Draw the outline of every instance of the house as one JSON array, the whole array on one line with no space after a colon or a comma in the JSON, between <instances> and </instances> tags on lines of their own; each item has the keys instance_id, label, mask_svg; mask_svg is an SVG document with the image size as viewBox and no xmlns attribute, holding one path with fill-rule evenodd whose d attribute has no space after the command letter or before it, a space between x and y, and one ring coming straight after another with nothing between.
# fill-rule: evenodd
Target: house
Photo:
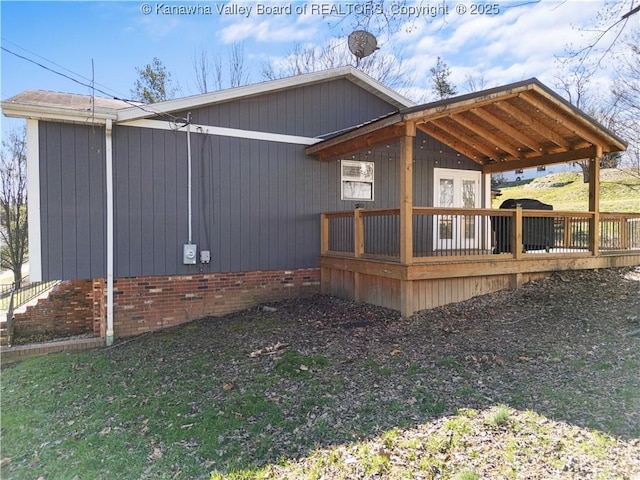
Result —
<instances>
[{"instance_id":1,"label":"house","mask_svg":"<svg viewBox=\"0 0 640 480\"><path fill-rule=\"evenodd\" d=\"M522 168L493 175L494 180L499 183L508 182L516 182L534 179L557 173L570 172L582 172L581 166L576 163L565 163L548 166L540 166L528 168Z\"/></svg>"},{"instance_id":2,"label":"house","mask_svg":"<svg viewBox=\"0 0 640 480\"><path fill-rule=\"evenodd\" d=\"M640 244L633 230L616 240L615 256L601 256L599 236L593 234L602 220L594 186L587 216L570 217L569 228L587 229L587 245L568 245L543 260L532 260L518 249L523 216L544 213L490 210L490 174L506 170L574 161L624 149L626 143L535 80L418 106L352 67L346 67L148 105L53 92L27 91L1 103L5 115L27 119L29 182L29 235L32 279L91 279L97 325L106 341L178 324L191 319L226 313L262 302L320 291L401 310L403 314L516 284L554 270L640 263ZM491 255L490 215L512 219L514 246L508 254ZM615 217L611 223L625 230L633 218Z\"/></svg>"}]
</instances>

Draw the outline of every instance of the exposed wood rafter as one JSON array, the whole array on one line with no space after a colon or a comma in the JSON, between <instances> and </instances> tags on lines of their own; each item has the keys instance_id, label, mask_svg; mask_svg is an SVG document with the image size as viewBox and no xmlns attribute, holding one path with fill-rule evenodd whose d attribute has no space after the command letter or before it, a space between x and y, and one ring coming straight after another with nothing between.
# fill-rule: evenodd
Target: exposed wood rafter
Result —
<instances>
[{"instance_id":1,"label":"exposed wood rafter","mask_svg":"<svg viewBox=\"0 0 640 480\"><path fill-rule=\"evenodd\" d=\"M446 117L432 122L441 129L447 131L451 131L453 136L459 139L473 149L480 153L479 157L484 157L479 160L489 159L493 159L497 160L500 159L501 155L494 147L480 139L471 137L458 128L450 124L454 121Z\"/></svg>"},{"instance_id":2,"label":"exposed wood rafter","mask_svg":"<svg viewBox=\"0 0 640 480\"><path fill-rule=\"evenodd\" d=\"M558 124L562 125L566 128L585 140L594 145L603 143L603 139L594 135L586 128L577 122L572 120L566 113L558 113L555 109L540 101L527 92L523 94L519 97L543 113Z\"/></svg>"},{"instance_id":3,"label":"exposed wood rafter","mask_svg":"<svg viewBox=\"0 0 640 480\"><path fill-rule=\"evenodd\" d=\"M456 138L449 133L442 130L434 124L430 123L425 124L418 124L418 129L437 140L457 151L472 160L483 165L485 163L483 155L470 147L465 143Z\"/></svg>"},{"instance_id":4,"label":"exposed wood rafter","mask_svg":"<svg viewBox=\"0 0 640 480\"><path fill-rule=\"evenodd\" d=\"M513 118L527 126L533 130L538 134L544 137L560 147L566 149L570 149L570 144L558 134L551 129L520 109L509 103L501 101L495 104L498 108L512 116Z\"/></svg>"},{"instance_id":5,"label":"exposed wood rafter","mask_svg":"<svg viewBox=\"0 0 640 480\"><path fill-rule=\"evenodd\" d=\"M507 141L507 137L503 135L501 136L495 135L491 132L477 123L474 122L466 118L461 114L457 114L457 115L449 117L454 121L470 131L493 143L494 146L505 152L515 158L519 158L521 156L516 147Z\"/></svg>"},{"instance_id":6,"label":"exposed wood rafter","mask_svg":"<svg viewBox=\"0 0 640 480\"><path fill-rule=\"evenodd\" d=\"M538 151L539 145L536 140L518 130L518 129L498 118L484 108L473 108L471 112L503 133L508 135L526 147L527 147L537 154L539 153Z\"/></svg>"},{"instance_id":7,"label":"exposed wood rafter","mask_svg":"<svg viewBox=\"0 0 640 480\"><path fill-rule=\"evenodd\" d=\"M400 110L395 113L314 145L307 147L306 152L325 161L356 153L378 146L398 142L416 128L443 144L482 166L485 173L503 172L515 169L576 161L595 157L597 147L606 152L625 150L626 142L535 79Z\"/></svg>"}]
</instances>

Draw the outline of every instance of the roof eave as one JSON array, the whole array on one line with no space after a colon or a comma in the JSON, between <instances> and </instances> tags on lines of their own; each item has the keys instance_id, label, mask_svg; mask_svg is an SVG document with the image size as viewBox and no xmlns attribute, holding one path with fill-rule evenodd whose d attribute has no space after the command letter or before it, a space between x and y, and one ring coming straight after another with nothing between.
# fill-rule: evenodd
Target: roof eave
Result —
<instances>
[{"instance_id":1,"label":"roof eave","mask_svg":"<svg viewBox=\"0 0 640 480\"><path fill-rule=\"evenodd\" d=\"M115 121L117 117L115 109L96 108L91 110L80 110L66 109L39 105L21 104L10 102L1 102L0 106L4 115L11 118L15 118L32 119L46 121L58 121L89 124L105 124L108 119Z\"/></svg>"},{"instance_id":2,"label":"roof eave","mask_svg":"<svg viewBox=\"0 0 640 480\"><path fill-rule=\"evenodd\" d=\"M628 146L628 142L623 139L592 117L581 110L551 90L543 84L536 80L531 89L551 100L562 109L573 114L575 118L589 128L595 129L599 135L609 142L609 152L618 152L625 151Z\"/></svg>"}]
</instances>

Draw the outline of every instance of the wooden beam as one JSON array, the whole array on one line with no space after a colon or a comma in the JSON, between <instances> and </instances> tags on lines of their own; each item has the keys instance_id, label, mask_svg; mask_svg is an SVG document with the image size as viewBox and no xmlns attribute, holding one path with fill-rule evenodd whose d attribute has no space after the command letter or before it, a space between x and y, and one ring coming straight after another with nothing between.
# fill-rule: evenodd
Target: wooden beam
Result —
<instances>
[{"instance_id":1,"label":"wooden beam","mask_svg":"<svg viewBox=\"0 0 640 480\"><path fill-rule=\"evenodd\" d=\"M454 121L474 133L491 142L498 148L509 154L515 158L519 158L522 156L515 146L511 145L506 141L505 136L500 136L496 135L487 129L476 123L462 116L462 114L457 114L449 117Z\"/></svg>"},{"instance_id":2,"label":"wooden beam","mask_svg":"<svg viewBox=\"0 0 640 480\"><path fill-rule=\"evenodd\" d=\"M516 261L512 258L485 258L475 261L442 261L426 262L409 266L376 260L353 258L329 255L320 257L320 266L322 270L322 284L325 279L325 270L333 270L355 272L373 276L401 280L416 280L439 279L466 277L488 277L503 274L546 272L640 265L640 253L634 251L619 255L602 255L595 257L586 254L544 255L532 255ZM495 255L491 257L503 257Z\"/></svg>"},{"instance_id":3,"label":"wooden beam","mask_svg":"<svg viewBox=\"0 0 640 480\"><path fill-rule=\"evenodd\" d=\"M450 131L451 135L458 138L472 148L478 151L488 159L494 158L492 159L498 160L500 156L499 152L487 145L463 132L459 129L452 129L451 126L447 126L446 122L447 118L441 118L432 122L441 129L446 131Z\"/></svg>"},{"instance_id":4,"label":"wooden beam","mask_svg":"<svg viewBox=\"0 0 640 480\"><path fill-rule=\"evenodd\" d=\"M501 91L495 93L447 104L448 103L437 102L431 107L414 112L404 114L403 117L406 121L412 120L417 122L424 121L429 121L468 110L474 107L480 107L500 101L516 97L521 93L532 88L532 85L526 85L508 92Z\"/></svg>"},{"instance_id":5,"label":"wooden beam","mask_svg":"<svg viewBox=\"0 0 640 480\"><path fill-rule=\"evenodd\" d=\"M370 132L330 146L317 150L318 160L326 161L349 156L377 146L395 142L403 135L406 130L406 126L401 124L389 126L375 132Z\"/></svg>"},{"instance_id":6,"label":"wooden beam","mask_svg":"<svg viewBox=\"0 0 640 480\"><path fill-rule=\"evenodd\" d=\"M517 121L526 125L540 135L561 147L565 149L569 149L571 144L551 129L520 109L519 109L510 103L504 102L496 102L496 107L515 118Z\"/></svg>"},{"instance_id":7,"label":"wooden beam","mask_svg":"<svg viewBox=\"0 0 640 480\"><path fill-rule=\"evenodd\" d=\"M604 143L603 138L595 134L592 129L587 128L572 119L575 118L575 113L570 116L568 112L560 113L558 112L547 103L542 102L533 96L528 91L519 96L526 102L534 107L557 123L563 126L585 140L594 145Z\"/></svg>"},{"instance_id":8,"label":"wooden beam","mask_svg":"<svg viewBox=\"0 0 640 480\"><path fill-rule=\"evenodd\" d=\"M400 182L400 211L399 215L400 231L400 262L404 264L411 264L413 255L413 141L415 134L414 126L406 129L405 134L400 140L400 157L399 166L400 170L399 174Z\"/></svg>"},{"instance_id":9,"label":"wooden beam","mask_svg":"<svg viewBox=\"0 0 640 480\"><path fill-rule=\"evenodd\" d=\"M522 169L537 166L565 163L592 158L596 153L596 147L590 147L582 149L569 151L524 159L501 162L497 163L487 164L483 166L483 173L496 173L518 169Z\"/></svg>"},{"instance_id":10,"label":"wooden beam","mask_svg":"<svg viewBox=\"0 0 640 480\"><path fill-rule=\"evenodd\" d=\"M422 123L417 125L417 128L435 139L464 155L476 163L483 164L486 158L478 151L472 148L467 144L462 142L451 134L442 130L434 124L428 123Z\"/></svg>"},{"instance_id":11,"label":"wooden beam","mask_svg":"<svg viewBox=\"0 0 640 480\"><path fill-rule=\"evenodd\" d=\"M484 108L475 108L471 110L472 113L499 130L503 133L510 136L539 155L541 145L536 141L513 126L495 116Z\"/></svg>"}]
</instances>

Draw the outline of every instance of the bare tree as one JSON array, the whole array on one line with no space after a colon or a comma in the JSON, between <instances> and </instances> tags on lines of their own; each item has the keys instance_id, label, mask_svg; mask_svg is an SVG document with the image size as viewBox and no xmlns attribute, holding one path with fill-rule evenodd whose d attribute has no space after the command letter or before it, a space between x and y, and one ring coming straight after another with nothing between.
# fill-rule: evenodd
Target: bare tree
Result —
<instances>
[{"instance_id":1,"label":"bare tree","mask_svg":"<svg viewBox=\"0 0 640 480\"><path fill-rule=\"evenodd\" d=\"M614 122L614 112L609 99L604 96L594 93L595 89L591 88L592 72L583 62L575 62L571 65L564 61L560 63L563 69L555 77L555 86L565 97L571 103L585 112L605 126L611 129ZM600 168L616 168L620 161L620 155L616 152L603 155L600 160ZM584 183L589 183L590 179L589 160L583 160L574 163L581 167Z\"/></svg>"},{"instance_id":2,"label":"bare tree","mask_svg":"<svg viewBox=\"0 0 640 480\"><path fill-rule=\"evenodd\" d=\"M3 140L0 158L0 212L1 216L0 229L0 236L2 240L1 259L2 267L7 266L13 273L15 287L19 288L22 281L22 267L27 255L28 239L27 204L26 127L9 132L7 139Z\"/></svg>"},{"instance_id":3,"label":"bare tree","mask_svg":"<svg viewBox=\"0 0 640 480\"><path fill-rule=\"evenodd\" d=\"M384 47L371 55L358 60L349 50L346 37L335 37L322 46L317 46L296 44L293 49L284 59L274 59L263 65L262 76L266 79L270 80L344 66L353 66L391 88L398 90L408 87L411 83L412 77L406 64L399 55L386 54Z\"/></svg>"},{"instance_id":4,"label":"bare tree","mask_svg":"<svg viewBox=\"0 0 640 480\"><path fill-rule=\"evenodd\" d=\"M486 81L483 72L480 72L477 76L473 75L473 76L469 74L465 76L465 88L467 92L474 92L482 90L486 88Z\"/></svg>"},{"instance_id":5,"label":"bare tree","mask_svg":"<svg viewBox=\"0 0 640 480\"><path fill-rule=\"evenodd\" d=\"M640 7L635 0L621 0L613 2L606 2L602 9L598 14L592 27L579 29L582 37L587 38L581 45L567 49L567 58L577 60L582 64L591 63L594 70L601 67L602 62L613 54L615 45L625 38L626 34L631 30L637 29L638 22L636 17L640 15Z\"/></svg>"},{"instance_id":6,"label":"bare tree","mask_svg":"<svg viewBox=\"0 0 640 480\"><path fill-rule=\"evenodd\" d=\"M211 55L204 46L196 50L193 56L192 61L195 77L196 87L199 93L207 93L210 91L219 90L230 87L237 87L248 83L250 73L248 70L244 54L244 45L241 43L233 43L229 48L227 54L227 58L224 62L221 55L217 53ZM226 76L224 66L228 66L228 71Z\"/></svg>"},{"instance_id":7,"label":"bare tree","mask_svg":"<svg viewBox=\"0 0 640 480\"><path fill-rule=\"evenodd\" d=\"M627 140L629 144L626 156L627 162L640 176L640 31L636 31L630 38L627 44L629 48L626 55L621 57L617 71L618 75L614 82L612 90L614 101L613 128L618 134Z\"/></svg>"},{"instance_id":8,"label":"bare tree","mask_svg":"<svg viewBox=\"0 0 640 480\"><path fill-rule=\"evenodd\" d=\"M232 88L247 84L249 79L244 59L244 45L241 43L233 43L230 48L229 55L230 60L229 63L229 83Z\"/></svg>"},{"instance_id":9,"label":"bare tree","mask_svg":"<svg viewBox=\"0 0 640 480\"><path fill-rule=\"evenodd\" d=\"M203 47L202 47L196 51L192 58L192 63L195 75L195 81L199 93L209 93L211 86L211 62L210 62L207 50Z\"/></svg>"}]
</instances>

